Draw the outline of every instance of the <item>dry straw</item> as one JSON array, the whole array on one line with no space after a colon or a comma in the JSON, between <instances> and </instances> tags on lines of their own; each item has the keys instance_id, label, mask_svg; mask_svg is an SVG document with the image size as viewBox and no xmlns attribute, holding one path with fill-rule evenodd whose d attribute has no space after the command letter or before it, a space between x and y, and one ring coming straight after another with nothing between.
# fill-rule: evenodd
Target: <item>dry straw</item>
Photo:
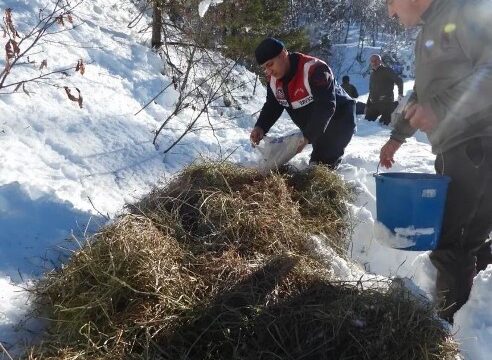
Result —
<instances>
[{"instance_id":1,"label":"dry straw","mask_svg":"<svg viewBox=\"0 0 492 360\"><path fill-rule=\"evenodd\" d=\"M263 177L255 171L226 163L207 163L188 167L164 187L157 188L139 202L128 207L129 211L86 241L63 267L48 274L34 289L40 310L51 322L47 336L25 356L30 359L332 359L452 359L457 350L431 308L415 301L404 289L359 282L354 284L332 278L332 272L310 255L306 240L312 234L326 234L327 244L344 255L348 238L347 203L352 193L335 173L321 166L301 172L291 170Z\"/></svg>"}]
</instances>

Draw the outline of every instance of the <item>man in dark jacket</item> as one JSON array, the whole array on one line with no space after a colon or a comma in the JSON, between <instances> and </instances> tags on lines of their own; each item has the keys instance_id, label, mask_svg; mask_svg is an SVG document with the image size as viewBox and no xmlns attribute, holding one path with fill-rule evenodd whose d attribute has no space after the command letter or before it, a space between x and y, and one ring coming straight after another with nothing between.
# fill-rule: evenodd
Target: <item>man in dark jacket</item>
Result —
<instances>
[{"instance_id":1,"label":"man in dark jacket","mask_svg":"<svg viewBox=\"0 0 492 360\"><path fill-rule=\"evenodd\" d=\"M394 86L397 85L398 89L399 97L403 96L403 80L391 69L383 64L380 55L374 53L370 58L370 62L372 70L370 77L369 88L369 97L366 106L366 113L365 120L374 121L381 115L379 122L388 125L391 120L391 114L395 109L398 103L394 101Z\"/></svg>"},{"instance_id":2,"label":"man in dark jacket","mask_svg":"<svg viewBox=\"0 0 492 360\"><path fill-rule=\"evenodd\" d=\"M422 29L417 39L415 50L415 89L418 100L406 110L406 116L396 122L390 138L382 148L380 154L381 165L391 168L394 155L404 141L419 129L427 133L433 153L437 155L435 163L436 172L451 177L447 195L441 235L437 248L431 253L430 258L437 270L436 289L441 308L440 315L452 323L454 314L468 299L476 272L485 269L492 261L491 246L489 237L492 230L492 105L490 98L492 91L492 35L489 24L492 17L492 8L489 0L464 1L460 0L387 0L390 17L398 17L400 22L407 27L422 24Z\"/></svg>"},{"instance_id":3,"label":"man in dark jacket","mask_svg":"<svg viewBox=\"0 0 492 360\"><path fill-rule=\"evenodd\" d=\"M357 99L359 96L357 89L354 85L350 83L350 76L346 75L342 77L342 82L341 86L345 91L348 95L354 99ZM358 101L356 101L356 114L358 115L365 114L365 108L366 104L362 102Z\"/></svg>"},{"instance_id":4,"label":"man in dark jacket","mask_svg":"<svg viewBox=\"0 0 492 360\"><path fill-rule=\"evenodd\" d=\"M342 77L342 82L341 87L345 90L348 95L354 99L357 99L359 96L359 94L356 87L352 84L350 82L350 77L347 75L346 75Z\"/></svg>"},{"instance_id":5,"label":"man in dark jacket","mask_svg":"<svg viewBox=\"0 0 492 360\"><path fill-rule=\"evenodd\" d=\"M299 53L289 53L285 48L282 42L273 38L267 38L260 43L255 51L256 59L263 69L268 80L267 97L259 117L250 135L251 143L257 144L276 122L285 108L293 121L300 129L304 136L297 149L298 154L310 142L313 146L310 162L325 164L332 168L336 168L340 162L345 148L351 139L355 130L355 101L351 98L339 87L335 85L334 77L332 71L327 64L316 58Z\"/></svg>"}]
</instances>

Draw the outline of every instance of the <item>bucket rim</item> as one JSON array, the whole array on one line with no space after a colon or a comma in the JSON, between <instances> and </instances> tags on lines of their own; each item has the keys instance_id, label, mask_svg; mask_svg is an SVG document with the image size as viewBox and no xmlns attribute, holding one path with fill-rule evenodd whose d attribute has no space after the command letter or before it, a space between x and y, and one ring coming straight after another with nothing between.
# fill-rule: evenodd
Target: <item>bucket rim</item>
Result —
<instances>
[{"instance_id":1,"label":"bucket rim","mask_svg":"<svg viewBox=\"0 0 492 360\"><path fill-rule=\"evenodd\" d=\"M373 177L378 178L388 178L396 180L430 180L428 181L439 180L441 181L444 180L450 183L451 179L448 175L435 174L431 173L415 172L385 172L383 173L373 173Z\"/></svg>"}]
</instances>

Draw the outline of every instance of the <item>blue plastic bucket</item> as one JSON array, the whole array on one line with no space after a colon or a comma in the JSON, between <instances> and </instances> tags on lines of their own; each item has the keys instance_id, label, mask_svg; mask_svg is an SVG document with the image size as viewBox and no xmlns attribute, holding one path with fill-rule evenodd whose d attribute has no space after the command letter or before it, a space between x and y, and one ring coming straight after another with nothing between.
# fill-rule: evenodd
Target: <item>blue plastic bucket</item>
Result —
<instances>
[{"instance_id":1,"label":"blue plastic bucket","mask_svg":"<svg viewBox=\"0 0 492 360\"><path fill-rule=\"evenodd\" d=\"M376 182L376 192L377 220L400 239L407 240L404 247L389 245L398 249L418 251L431 250L436 248L440 236L448 185L451 179L447 176L421 173L380 173L374 175Z\"/></svg>"}]
</instances>

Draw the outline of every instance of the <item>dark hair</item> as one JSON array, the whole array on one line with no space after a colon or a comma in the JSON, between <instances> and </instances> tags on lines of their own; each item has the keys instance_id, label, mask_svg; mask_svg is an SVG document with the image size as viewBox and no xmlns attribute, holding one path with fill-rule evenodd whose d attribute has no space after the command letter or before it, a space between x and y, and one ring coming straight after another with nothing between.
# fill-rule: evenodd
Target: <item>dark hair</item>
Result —
<instances>
[{"instance_id":1,"label":"dark hair","mask_svg":"<svg viewBox=\"0 0 492 360\"><path fill-rule=\"evenodd\" d=\"M350 81L350 77L347 75L346 75L342 77L342 82L348 82Z\"/></svg>"}]
</instances>

